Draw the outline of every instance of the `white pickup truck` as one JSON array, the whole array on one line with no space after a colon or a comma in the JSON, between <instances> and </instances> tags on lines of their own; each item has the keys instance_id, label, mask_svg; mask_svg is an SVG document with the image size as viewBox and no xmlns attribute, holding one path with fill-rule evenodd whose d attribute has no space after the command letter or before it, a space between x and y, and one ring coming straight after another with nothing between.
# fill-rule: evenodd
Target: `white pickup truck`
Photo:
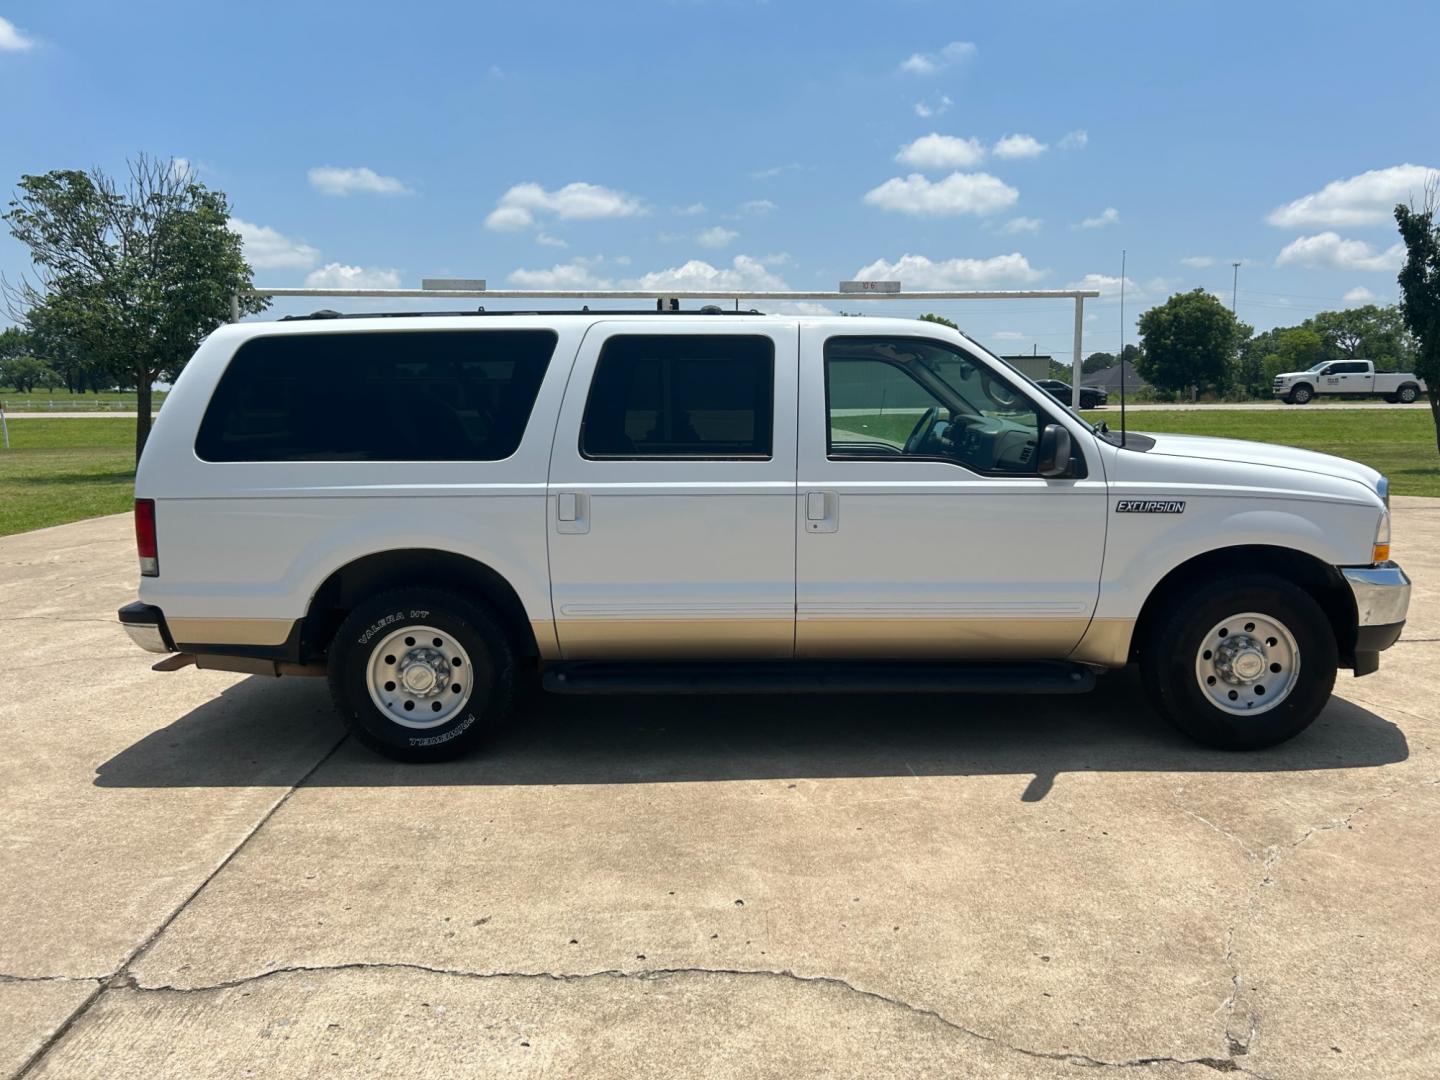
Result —
<instances>
[{"instance_id":1,"label":"white pickup truck","mask_svg":"<svg viewBox=\"0 0 1440 1080\"><path fill-rule=\"evenodd\" d=\"M1411 373L1377 373L1372 362L1367 360L1321 362L1306 371L1283 373L1275 376L1271 394L1289 404L1307 404L1318 395L1351 395L1381 397L1388 402L1410 404L1426 391L1426 383Z\"/></svg>"},{"instance_id":2,"label":"white pickup truck","mask_svg":"<svg viewBox=\"0 0 1440 1080\"><path fill-rule=\"evenodd\" d=\"M1074 693L1134 661L1155 708L1202 742L1231 749L1270 746L1306 728L1329 699L1338 667L1367 675L1404 626L1411 583L1390 557L1387 481L1363 464L1286 447L1173 435L1120 435L1093 427L972 340L932 322L711 312L509 313L305 318L224 326L207 338L175 384L144 451L135 486L141 598L120 610L120 623L167 671L193 666L266 675L327 675L336 705L360 742L404 761L449 758L477 746L510 709L516 680L529 674L557 693L789 692Z\"/></svg>"}]
</instances>

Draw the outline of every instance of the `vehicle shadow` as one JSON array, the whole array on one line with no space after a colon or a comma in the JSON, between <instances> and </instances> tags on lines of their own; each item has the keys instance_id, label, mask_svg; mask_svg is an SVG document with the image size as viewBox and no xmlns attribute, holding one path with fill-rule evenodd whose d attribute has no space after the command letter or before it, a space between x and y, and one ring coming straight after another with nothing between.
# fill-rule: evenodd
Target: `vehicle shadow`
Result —
<instances>
[{"instance_id":1,"label":"vehicle shadow","mask_svg":"<svg viewBox=\"0 0 1440 1080\"><path fill-rule=\"evenodd\" d=\"M514 724L481 751L460 761L428 766L394 764L349 740L305 782L313 786L360 786L613 784L843 777L1031 775L1023 799L1042 800L1060 773L1089 771L1250 773L1375 767L1406 760L1410 748L1398 726L1339 696L1310 729L1287 744L1257 753L1228 753L1197 746L1151 711L1132 670L1103 678L1095 693L1072 697L1001 697L924 695L603 697L557 697L535 691L524 697ZM251 677L99 765L95 785L119 788L239 786L272 783L276 758L313 754L327 732L337 730L321 680Z\"/></svg>"}]
</instances>

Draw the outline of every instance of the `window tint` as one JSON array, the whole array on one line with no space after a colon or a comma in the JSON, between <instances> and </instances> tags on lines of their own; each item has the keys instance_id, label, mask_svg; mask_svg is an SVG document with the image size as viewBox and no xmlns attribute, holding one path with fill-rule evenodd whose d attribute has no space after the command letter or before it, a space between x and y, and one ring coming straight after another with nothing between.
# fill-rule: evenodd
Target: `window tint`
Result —
<instances>
[{"instance_id":1,"label":"window tint","mask_svg":"<svg viewBox=\"0 0 1440 1080\"><path fill-rule=\"evenodd\" d=\"M1013 385L966 354L944 343L914 338L835 338L826 341L825 354L830 459L837 460L941 460L985 474L1035 474L1038 433L1047 418Z\"/></svg>"},{"instance_id":2,"label":"window tint","mask_svg":"<svg viewBox=\"0 0 1440 1080\"><path fill-rule=\"evenodd\" d=\"M1346 374L1365 373L1368 369L1367 364L1362 362L1342 362L1332 366L1331 374Z\"/></svg>"},{"instance_id":3,"label":"window tint","mask_svg":"<svg viewBox=\"0 0 1440 1080\"><path fill-rule=\"evenodd\" d=\"M195 450L202 459L215 462L344 461L492 461L509 457L519 445L557 338L551 331L412 331L257 336L239 348L220 380L200 427Z\"/></svg>"},{"instance_id":4,"label":"window tint","mask_svg":"<svg viewBox=\"0 0 1440 1080\"><path fill-rule=\"evenodd\" d=\"M581 454L591 458L735 458L770 459L772 446L774 373L774 346L768 337L732 335L625 335L610 338L602 348L589 393L580 438Z\"/></svg>"}]
</instances>

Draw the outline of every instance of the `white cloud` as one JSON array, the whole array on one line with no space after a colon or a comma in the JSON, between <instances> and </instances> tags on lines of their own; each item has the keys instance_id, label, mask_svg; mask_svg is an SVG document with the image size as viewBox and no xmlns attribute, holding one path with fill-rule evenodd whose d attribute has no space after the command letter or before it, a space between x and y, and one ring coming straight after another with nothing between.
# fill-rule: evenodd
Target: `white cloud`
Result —
<instances>
[{"instance_id":1,"label":"white cloud","mask_svg":"<svg viewBox=\"0 0 1440 1080\"><path fill-rule=\"evenodd\" d=\"M650 272L637 277L618 279L598 273L605 260L601 258L579 258L544 269L517 269L508 275L508 282L522 287L540 289L603 289L618 288L662 292L666 290L711 292L718 297L736 291L783 291L789 289L787 283L770 269L787 260L785 255L755 257L738 254L728 267L718 267L701 260L691 260L680 266Z\"/></svg>"},{"instance_id":2,"label":"white cloud","mask_svg":"<svg viewBox=\"0 0 1440 1080\"><path fill-rule=\"evenodd\" d=\"M837 314L835 310L822 303L810 301L771 301L763 302L767 313L774 314L807 316L824 316Z\"/></svg>"},{"instance_id":3,"label":"white cloud","mask_svg":"<svg viewBox=\"0 0 1440 1080\"><path fill-rule=\"evenodd\" d=\"M696 242L703 247L715 249L726 247L738 237L738 232L718 225L700 231L696 236Z\"/></svg>"},{"instance_id":4,"label":"white cloud","mask_svg":"<svg viewBox=\"0 0 1440 1080\"><path fill-rule=\"evenodd\" d=\"M1410 164L1405 164L1366 172L1346 179L1332 181L1319 191L1304 196L1273 210L1265 219L1272 225L1297 228L1321 226L1365 226L1391 223L1394 205L1422 196L1426 183L1437 174L1432 168Z\"/></svg>"},{"instance_id":5,"label":"white cloud","mask_svg":"<svg viewBox=\"0 0 1440 1080\"><path fill-rule=\"evenodd\" d=\"M988 336L992 339L1002 341L1023 340L1026 336L1024 333L1016 331L997 331Z\"/></svg>"},{"instance_id":6,"label":"white cloud","mask_svg":"<svg viewBox=\"0 0 1440 1080\"><path fill-rule=\"evenodd\" d=\"M1213 265L1216 259L1210 256L1191 256L1189 257L1181 257L1180 262L1185 266L1197 269L1202 269L1207 268Z\"/></svg>"},{"instance_id":7,"label":"white cloud","mask_svg":"<svg viewBox=\"0 0 1440 1080\"><path fill-rule=\"evenodd\" d=\"M308 274L305 280L306 288L358 289L395 289L400 287L400 275L397 269L390 268L354 266L332 262Z\"/></svg>"},{"instance_id":8,"label":"white cloud","mask_svg":"<svg viewBox=\"0 0 1440 1080\"><path fill-rule=\"evenodd\" d=\"M1065 134L1059 141L1057 145L1062 150L1077 150L1085 148L1088 143L1088 132L1084 129L1077 129Z\"/></svg>"},{"instance_id":9,"label":"white cloud","mask_svg":"<svg viewBox=\"0 0 1440 1080\"><path fill-rule=\"evenodd\" d=\"M1101 214L1083 219L1076 227L1089 229L1104 227L1118 223L1121 219L1118 210L1113 207L1107 207Z\"/></svg>"},{"instance_id":10,"label":"white cloud","mask_svg":"<svg viewBox=\"0 0 1440 1080\"><path fill-rule=\"evenodd\" d=\"M906 73L926 76L935 74L947 67L969 58L977 52L976 47L972 42L956 41L948 44L935 53L914 53L901 63L900 70Z\"/></svg>"},{"instance_id":11,"label":"white cloud","mask_svg":"<svg viewBox=\"0 0 1440 1080\"><path fill-rule=\"evenodd\" d=\"M705 213L707 209L706 205L700 201L686 206L674 208L674 213L683 216L693 216Z\"/></svg>"},{"instance_id":12,"label":"white cloud","mask_svg":"<svg viewBox=\"0 0 1440 1080\"><path fill-rule=\"evenodd\" d=\"M169 172L172 179L182 183L197 178L197 171L189 159L182 156L171 157L169 168Z\"/></svg>"},{"instance_id":13,"label":"white cloud","mask_svg":"<svg viewBox=\"0 0 1440 1080\"><path fill-rule=\"evenodd\" d=\"M931 118L941 115L950 109L953 104L952 99L947 95L942 95L932 104L925 100L916 101L913 106L915 114L922 118Z\"/></svg>"},{"instance_id":14,"label":"white cloud","mask_svg":"<svg viewBox=\"0 0 1440 1080\"><path fill-rule=\"evenodd\" d=\"M583 182L573 182L553 191L548 191L539 184L527 182L512 186L500 198L495 209L485 219L486 228L500 231L514 231L532 226L538 214L549 214L561 220L586 220L629 217L644 213L644 207L640 200L626 193L602 186Z\"/></svg>"},{"instance_id":15,"label":"white cloud","mask_svg":"<svg viewBox=\"0 0 1440 1080\"><path fill-rule=\"evenodd\" d=\"M1363 304L1371 304L1377 299L1376 294L1364 286L1358 286L1346 292L1342 298L1346 303Z\"/></svg>"},{"instance_id":16,"label":"white cloud","mask_svg":"<svg viewBox=\"0 0 1440 1080\"><path fill-rule=\"evenodd\" d=\"M253 269L303 269L311 267L318 261L320 253L316 248L286 236L272 228L251 223L234 217L227 220L227 227L241 237L245 259Z\"/></svg>"},{"instance_id":17,"label":"white cloud","mask_svg":"<svg viewBox=\"0 0 1440 1080\"><path fill-rule=\"evenodd\" d=\"M701 260L691 260L680 266L649 273L635 279L631 287L644 290L711 291L723 296L729 290L783 291L788 289L786 282L770 270L768 264L784 261L784 257L756 257L737 255L729 267L716 267Z\"/></svg>"},{"instance_id":18,"label":"white cloud","mask_svg":"<svg viewBox=\"0 0 1440 1080\"><path fill-rule=\"evenodd\" d=\"M904 178L894 177L865 194L864 201L880 208L918 216L950 216L964 214L986 215L1007 208L1018 200L1018 191L988 173L967 173L955 172L935 183L917 173Z\"/></svg>"},{"instance_id":19,"label":"white cloud","mask_svg":"<svg viewBox=\"0 0 1440 1080\"><path fill-rule=\"evenodd\" d=\"M1101 293L1101 300L1119 296L1121 281L1120 276L1097 273L1088 273L1080 280L1067 283L1065 289L1088 290L1095 290ZM1124 283L1127 300L1138 300L1167 293L1173 285L1172 280L1162 277L1155 277L1142 282L1126 276Z\"/></svg>"},{"instance_id":20,"label":"white cloud","mask_svg":"<svg viewBox=\"0 0 1440 1080\"><path fill-rule=\"evenodd\" d=\"M968 167L979 164L985 158L985 149L978 139L931 133L901 147L895 158L897 162L919 169L951 169Z\"/></svg>"},{"instance_id":21,"label":"white cloud","mask_svg":"<svg viewBox=\"0 0 1440 1080\"><path fill-rule=\"evenodd\" d=\"M381 175L367 167L340 167L327 165L314 167L308 170L308 179L313 188L325 195L342 197L357 193L389 195L399 195L411 193L409 188L397 178Z\"/></svg>"},{"instance_id":22,"label":"white cloud","mask_svg":"<svg viewBox=\"0 0 1440 1080\"><path fill-rule=\"evenodd\" d=\"M35 40L24 33L7 19L0 17L0 51L26 51L35 46Z\"/></svg>"},{"instance_id":23,"label":"white cloud","mask_svg":"<svg viewBox=\"0 0 1440 1080\"><path fill-rule=\"evenodd\" d=\"M1008 234L1031 233L1039 232L1043 223L1042 219L1020 216L1011 219L1005 223L1001 231Z\"/></svg>"},{"instance_id":24,"label":"white cloud","mask_svg":"<svg viewBox=\"0 0 1440 1080\"><path fill-rule=\"evenodd\" d=\"M879 259L859 269L854 276L856 280L900 280L906 290L945 290L976 289L1006 285L1031 283L1043 277L1046 271L1033 268L1022 254L1015 252L986 259L962 258L934 261L923 255L906 254L893 262Z\"/></svg>"},{"instance_id":25,"label":"white cloud","mask_svg":"<svg viewBox=\"0 0 1440 1080\"><path fill-rule=\"evenodd\" d=\"M541 230L535 237L536 242L544 246L560 248L564 248L568 247L568 243L562 238L555 236Z\"/></svg>"},{"instance_id":26,"label":"white cloud","mask_svg":"<svg viewBox=\"0 0 1440 1080\"><path fill-rule=\"evenodd\" d=\"M772 212L778 208L776 203L768 199L753 199L742 203L738 209L738 214L742 216L758 216Z\"/></svg>"},{"instance_id":27,"label":"white cloud","mask_svg":"<svg viewBox=\"0 0 1440 1080\"><path fill-rule=\"evenodd\" d=\"M775 177L785 173L801 170L803 166L797 162L788 163L754 171L749 174L753 179L766 179Z\"/></svg>"},{"instance_id":28,"label":"white cloud","mask_svg":"<svg viewBox=\"0 0 1440 1080\"><path fill-rule=\"evenodd\" d=\"M1004 159L1019 159L1035 157L1045 152L1048 146L1028 134L1018 133L1004 135L993 147L994 156Z\"/></svg>"},{"instance_id":29,"label":"white cloud","mask_svg":"<svg viewBox=\"0 0 1440 1080\"><path fill-rule=\"evenodd\" d=\"M1405 256L1405 246L1398 242L1383 251L1377 251L1364 241L1343 238L1333 231L1326 231L1315 235L1297 238L1282 249L1276 259L1276 266L1295 265L1307 268L1374 271L1396 271L1402 266Z\"/></svg>"}]
</instances>

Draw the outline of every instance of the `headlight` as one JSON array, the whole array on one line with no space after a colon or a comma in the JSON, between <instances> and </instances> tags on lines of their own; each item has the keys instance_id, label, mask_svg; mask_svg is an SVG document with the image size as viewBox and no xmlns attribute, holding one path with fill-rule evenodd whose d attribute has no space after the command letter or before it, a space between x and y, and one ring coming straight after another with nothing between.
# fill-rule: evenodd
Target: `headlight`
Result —
<instances>
[{"instance_id":1,"label":"headlight","mask_svg":"<svg viewBox=\"0 0 1440 1080\"><path fill-rule=\"evenodd\" d=\"M1372 563L1377 564L1389 561L1391 543L1390 516L1387 508L1382 513L1378 527L1372 553Z\"/></svg>"}]
</instances>

